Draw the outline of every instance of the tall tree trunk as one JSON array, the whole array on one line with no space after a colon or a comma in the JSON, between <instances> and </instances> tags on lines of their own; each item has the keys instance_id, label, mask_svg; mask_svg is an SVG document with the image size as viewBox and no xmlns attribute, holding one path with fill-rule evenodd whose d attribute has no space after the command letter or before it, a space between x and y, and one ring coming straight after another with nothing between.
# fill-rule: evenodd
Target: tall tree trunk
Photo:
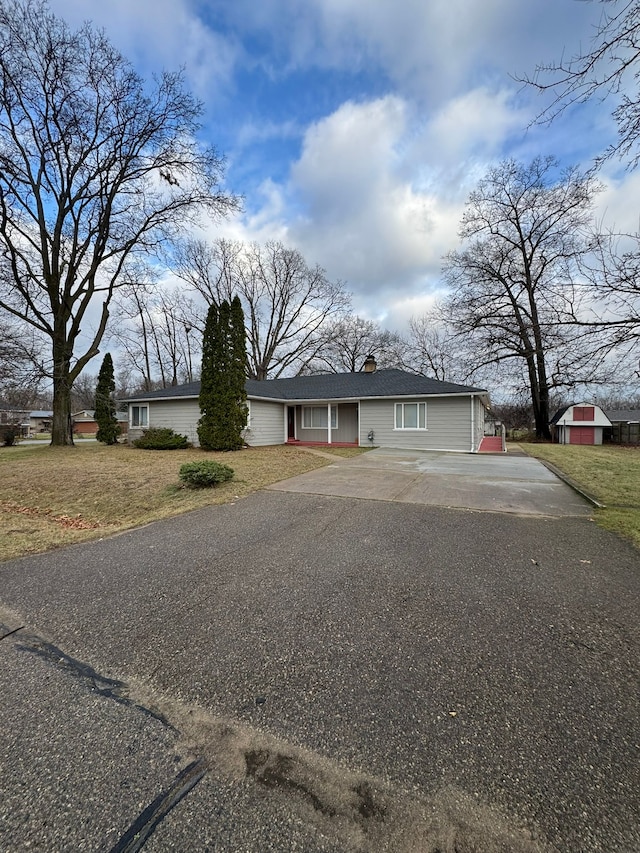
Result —
<instances>
[{"instance_id":1,"label":"tall tree trunk","mask_svg":"<svg viewBox=\"0 0 640 853\"><path fill-rule=\"evenodd\" d=\"M71 353L65 334L56 331L53 341L53 416L51 446L74 446L71 416L71 388L70 369Z\"/></svg>"}]
</instances>

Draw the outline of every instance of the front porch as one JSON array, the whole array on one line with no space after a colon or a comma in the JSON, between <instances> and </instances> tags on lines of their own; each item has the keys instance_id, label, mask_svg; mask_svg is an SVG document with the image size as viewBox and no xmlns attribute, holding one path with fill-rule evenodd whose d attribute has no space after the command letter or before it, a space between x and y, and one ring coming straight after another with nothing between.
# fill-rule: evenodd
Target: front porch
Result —
<instances>
[{"instance_id":1,"label":"front porch","mask_svg":"<svg viewBox=\"0 0 640 853\"><path fill-rule=\"evenodd\" d=\"M312 441L300 440L289 438L286 442L287 445L307 447L327 447L350 448L355 448L359 446L357 442L321 441Z\"/></svg>"},{"instance_id":2,"label":"front porch","mask_svg":"<svg viewBox=\"0 0 640 853\"><path fill-rule=\"evenodd\" d=\"M314 401L309 403L288 404L285 408L285 443L292 445L314 447L359 447L358 425L359 419L358 402L337 403L330 401Z\"/></svg>"}]
</instances>

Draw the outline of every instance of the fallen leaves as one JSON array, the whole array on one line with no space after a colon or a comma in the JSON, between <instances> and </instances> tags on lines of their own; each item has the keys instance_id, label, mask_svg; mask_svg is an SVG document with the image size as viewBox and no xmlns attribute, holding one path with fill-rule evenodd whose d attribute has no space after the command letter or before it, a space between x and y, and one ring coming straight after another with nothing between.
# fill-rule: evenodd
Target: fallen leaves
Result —
<instances>
[{"instance_id":1,"label":"fallen leaves","mask_svg":"<svg viewBox=\"0 0 640 853\"><path fill-rule=\"evenodd\" d=\"M56 515L50 510L42 509L38 507L33 507L25 506L8 501L0 501L0 510L35 517L45 518L58 524L65 529L96 529L101 526L100 523L87 521L80 516Z\"/></svg>"}]
</instances>

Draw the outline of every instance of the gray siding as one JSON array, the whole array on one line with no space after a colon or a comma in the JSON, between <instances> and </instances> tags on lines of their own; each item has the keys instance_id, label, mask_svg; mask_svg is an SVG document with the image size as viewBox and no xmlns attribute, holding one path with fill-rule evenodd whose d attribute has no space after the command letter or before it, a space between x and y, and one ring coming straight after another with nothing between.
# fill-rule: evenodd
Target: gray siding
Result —
<instances>
[{"instance_id":1,"label":"gray siding","mask_svg":"<svg viewBox=\"0 0 640 853\"><path fill-rule=\"evenodd\" d=\"M373 445L385 447L412 449L451 450L466 452L471 451L471 407L469 395L460 397L406 398L383 400L362 400L360 404L360 444L366 446L370 444L367 437L369 431L374 430ZM426 430L395 430L395 402L421 402L426 401ZM484 414L476 413L476 431L481 438L484 423Z\"/></svg>"},{"instance_id":2,"label":"gray siding","mask_svg":"<svg viewBox=\"0 0 640 853\"><path fill-rule=\"evenodd\" d=\"M194 446L198 446L197 424L200 417L200 411L198 399L184 399L171 401L149 401L149 427L171 428L178 434L185 435Z\"/></svg>"},{"instance_id":3,"label":"gray siding","mask_svg":"<svg viewBox=\"0 0 640 853\"><path fill-rule=\"evenodd\" d=\"M282 403L250 400L250 428L245 433L245 440L249 446L266 446L285 443L285 435L284 407Z\"/></svg>"},{"instance_id":4,"label":"gray siding","mask_svg":"<svg viewBox=\"0 0 640 853\"><path fill-rule=\"evenodd\" d=\"M148 405L148 427L171 428L177 433L187 436L188 440L198 447L197 423L200 416L200 411L197 399L177 399L158 401L153 400L143 401L135 405ZM128 436L128 441L132 442L143 434L143 428L129 427Z\"/></svg>"},{"instance_id":5,"label":"gray siding","mask_svg":"<svg viewBox=\"0 0 640 853\"><path fill-rule=\"evenodd\" d=\"M186 435L189 441L195 446L199 446L197 427L200 414L198 399L178 399L160 401L150 400L143 403L149 405L149 427L168 427L180 434ZM261 446L284 443L284 423L283 404L276 402L251 401L251 429L245 432L245 439L250 446ZM129 428L129 441L133 441L141 435L144 430L137 428Z\"/></svg>"},{"instance_id":6,"label":"gray siding","mask_svg":"<svg viewBox=\"0 0 640 853\"><path fill-rule=\"evenodd\" d=\"M357 403L336 404L338 408L337 419L337 429L331 429L331 442L358 443L358 407ZM312 429L302 428L302 406L296 406L296 438L303 442L327 442L327 429ZM327 404L312 404L321 405L325 409Z\"/></svg>"}]
</instances>

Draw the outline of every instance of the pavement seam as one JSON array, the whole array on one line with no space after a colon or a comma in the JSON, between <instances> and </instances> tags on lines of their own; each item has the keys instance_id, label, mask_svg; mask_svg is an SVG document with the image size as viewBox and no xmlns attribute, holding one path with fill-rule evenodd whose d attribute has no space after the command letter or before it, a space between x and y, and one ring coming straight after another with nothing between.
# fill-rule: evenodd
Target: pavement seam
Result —
<instances>
[{"instance_id":1,"label":"pavement seam","mask_svg":"<svg viewBox=\"0 0 640 853\"><path fill-rule=\"evenodd\" d=\"M136 853L141 849L160 823L166 816L198 783L206 775L208 768L206 761L202 758L198 758L192 762L177 775L170 786L145 808L118 841L111 849L109 853Z\"/></svg>"},{"instance_id":2,"label":"pavement seam","mask_svg":"<svg viewBox=\"0 0 640 853\"><path fill-rule=\"evenodd\" d=\"M392 788L388 781L348 769L333 760L232 719L227 719L174 699L162 699L151 690L143 691L117 679L102 676L91 667L69 656L57 646L27 631L14 648L34 654L92 685L92 691L150 715L182 736L182 747L197 757L175 777L169 786L142 811L116 843L109 853L138 853L162 821L210 770L239 782L248 778L296 811L321 832L364 853L387 849L402 853L418 849L439 850L444 839L475 840L485 853L539 853L556 849L541 842L540 836L531 826L527 827L496 809L455 788L442 789L422 797ZM155 710L156 705L164 709L162 714Z\"/></svg>"}]
</instances>

